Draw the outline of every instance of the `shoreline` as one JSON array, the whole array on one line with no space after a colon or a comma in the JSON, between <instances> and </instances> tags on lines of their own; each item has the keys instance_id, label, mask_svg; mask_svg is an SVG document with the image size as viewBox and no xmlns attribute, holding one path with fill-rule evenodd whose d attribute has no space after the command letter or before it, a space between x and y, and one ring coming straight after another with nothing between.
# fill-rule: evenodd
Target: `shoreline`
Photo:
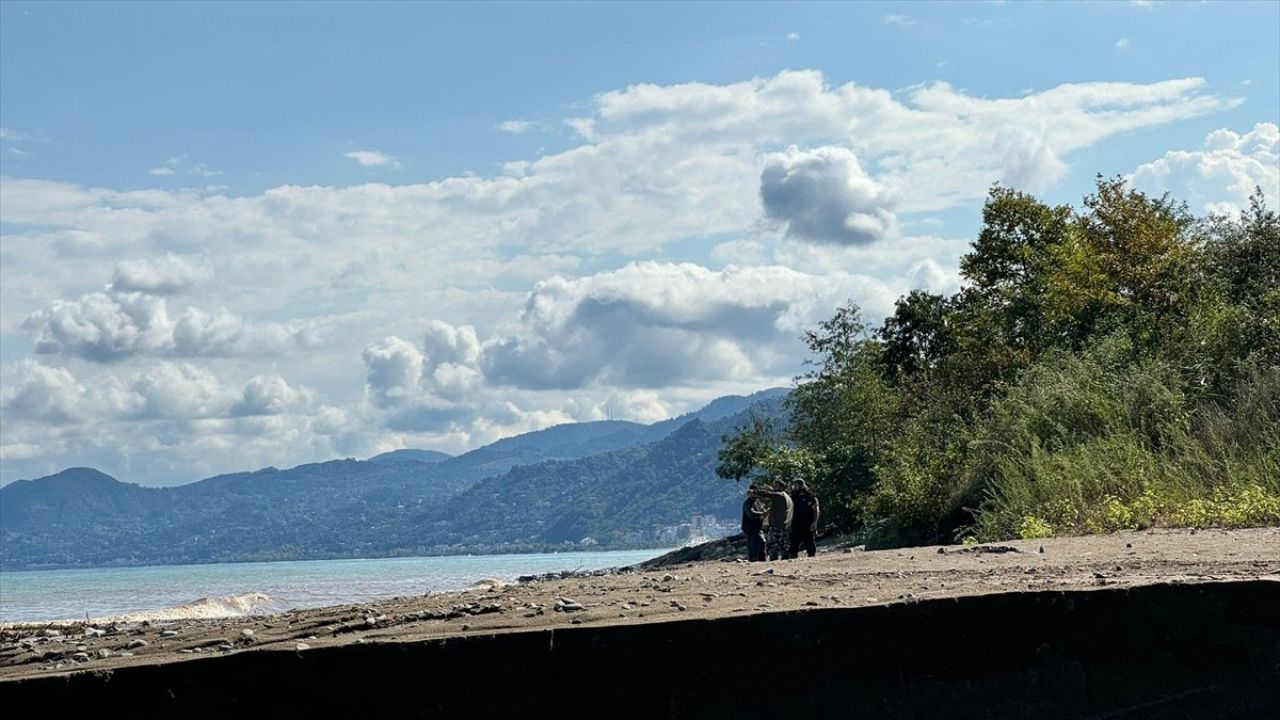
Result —
<instances>
[{"instance_id":1,"label":"shoreline","mask_svg":"<svg viewBox=\"0 0 1280 720\"><path fill-rule=\"evenodd\" d=\"M0 681L91 671L95 672L272 650L298 651L358 644L410 644L453 637L489 636L560 627L634 625L833 608L853 608L1037 590L1083 590L1240 580L1280 580L1280 527L1240 530L1146 530L1095 536L1017 541L985 546L932 546L873 551L826 548L817 557L771 563L747 563L728 558L661 567L555 573L514 583L485 583L465 590L293 611L271 615L210 620L125 624L107 627L42 624L0 630Z\"/></svg>"}]
</instances>

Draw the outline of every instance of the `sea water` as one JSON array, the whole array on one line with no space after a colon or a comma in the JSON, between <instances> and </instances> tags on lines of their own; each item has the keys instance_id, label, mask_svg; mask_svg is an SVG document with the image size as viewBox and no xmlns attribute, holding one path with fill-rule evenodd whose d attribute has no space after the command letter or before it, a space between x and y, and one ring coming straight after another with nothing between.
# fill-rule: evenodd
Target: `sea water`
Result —
<instances>
[{"instance_id":1,"label":"sea water","mask_svg":"<svg viewBox=\"0 0 1280 720\"><path fill-rule=\"evenodd\" d=\"M591 570L630 565L658 556L667 550L657 550L304 561L0 572L0 623L113 619L123 621L194 619L264 614L292 609L356 603L466 588L486 578L509 582L520 576L570 570Z\"/></svg>"}]
</instances>

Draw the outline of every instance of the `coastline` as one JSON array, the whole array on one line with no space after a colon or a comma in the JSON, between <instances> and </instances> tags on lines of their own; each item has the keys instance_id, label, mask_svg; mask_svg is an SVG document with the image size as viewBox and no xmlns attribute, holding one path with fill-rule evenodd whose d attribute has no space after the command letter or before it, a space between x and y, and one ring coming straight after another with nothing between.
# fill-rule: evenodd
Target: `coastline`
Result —
<instances>
[{"instance_id":1,"label":"coastline","mask_svg":"<svg viewBox=\"0 0 1280 720\"><path fill-rule=\"evenodd\" d=\"M1245 580L1280 581L1280 527L1242 530L1151 530L1093 536L1021 541L984 546L934 546L875 551L828 548L817 557L770 563L747 563L728 558L654 568L555 574L509 584L489 582L464 590L361 604L292 611L268 616L107 626L37 624L0 631L0 681L87 672L114 672L136 666L183 662L248 653L285 650L298 653L353 644L410 644L456 637L488 636L563 627L641 625L691 619L710 619L835 608L856 608L1005 593L1085 590Z\"/></svg>"}]
</instances>

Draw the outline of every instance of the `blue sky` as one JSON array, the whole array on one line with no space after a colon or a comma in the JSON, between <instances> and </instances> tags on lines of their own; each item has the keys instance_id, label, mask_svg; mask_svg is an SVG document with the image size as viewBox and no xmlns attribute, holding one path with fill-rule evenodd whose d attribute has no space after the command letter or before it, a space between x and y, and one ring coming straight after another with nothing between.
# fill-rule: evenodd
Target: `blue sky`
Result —
<instances>
[{"instance_id":1,"label":"blue sky","mask_svg":"<svg viewBox=\"0 0 1280 720\"><path fill-rule=\"evenodd\" d=\"M458 451L547 424L613 416L651 422L722 395L788 382L803 358L797 335L851 297L875 320L908 288L956 289L956 259L974 233L985 188L1004 181L1058 202L1078 202L1096 173L1128 175L1142 189L1182 196L1198 211L1231 211L1255 184L1280 195L1276 124L1280 122L1280 3L973 3L661 4L5 3L0 6L0 410L0 480L6 482L84 463L148 485L184 482L214 472L368 454L404 446Z\"/></svg>"}]
</instances>

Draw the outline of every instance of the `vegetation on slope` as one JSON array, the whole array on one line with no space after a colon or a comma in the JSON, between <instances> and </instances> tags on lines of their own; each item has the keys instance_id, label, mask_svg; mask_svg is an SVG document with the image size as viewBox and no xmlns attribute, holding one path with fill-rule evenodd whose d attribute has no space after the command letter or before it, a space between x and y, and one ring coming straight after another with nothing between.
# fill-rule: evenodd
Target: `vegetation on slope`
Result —
<instances>
[{"instance_id":1,"label":"vegetation on slope","mask_svg":"<svg viewBox=\"0 0 1280 720\"><path fill-rule=\"evenodd\" d=\"M866 328L852 303L805 337L816 359L789 399L790 424L755 423L724 439L718 473L731 479L808 476L819 486L827 516L845 527L863 529L870 543L891 544L1026 538L1155 526L1242 526L1280 523L1280 224L1259 193L1238 217L1194 218L1181 203L1133 191L1123 180L1100 180L1080 208L1046 205L1028 194L996 187L984 206L982 230L961 263L964 289L948 297L916 290L898 300L894 314L875 329Z\"/></svg>"}]
</instances>

